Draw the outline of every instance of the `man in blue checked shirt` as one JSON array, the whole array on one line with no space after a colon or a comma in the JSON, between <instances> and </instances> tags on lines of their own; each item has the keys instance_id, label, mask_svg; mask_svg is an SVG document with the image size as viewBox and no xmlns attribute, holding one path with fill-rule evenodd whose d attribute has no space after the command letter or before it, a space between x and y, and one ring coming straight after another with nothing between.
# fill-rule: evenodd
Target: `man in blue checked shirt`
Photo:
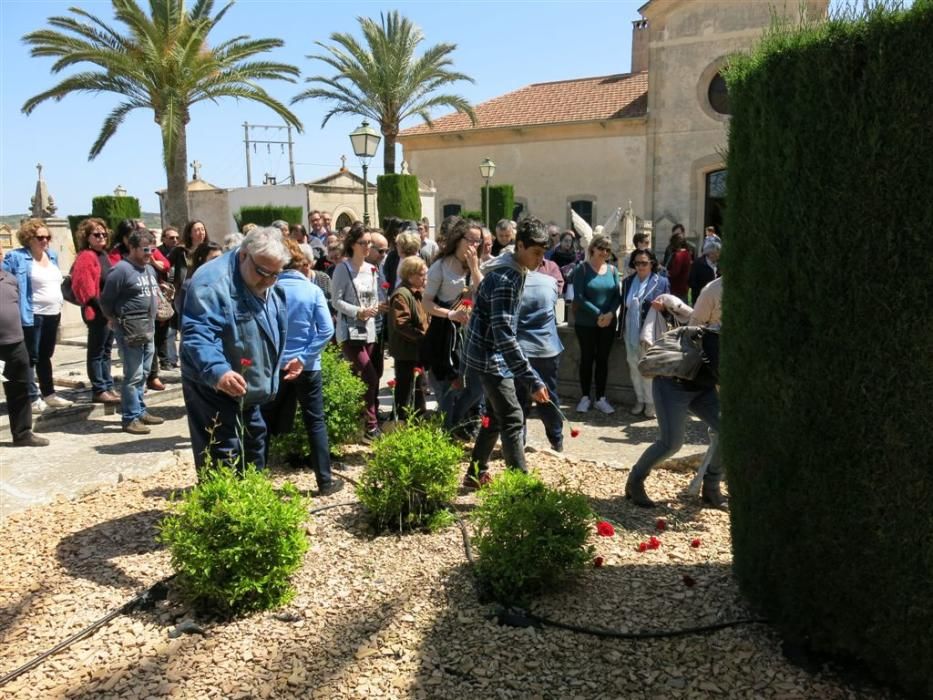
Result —
<instances>
[{"instance_id":1,"label":"man in blue checked shirt","mask_svg":"<svg viewBox=\"0 0 933 700\"><path fill-rule=\"evenodd\" d=\"M531 398L540 404L550 401L547 388L524 354L517 339L518 311L527 272L538 268L547 250L548 238L545 225L536 218L526 218L519 223L516 235L514 252L501 255L496 263L485 270L485 276L477 291L467 332L463 359L467 367L478 375L486 399L486 415L472 452L469 470L464 479L464 487L474 488L489 482L488 460L501 433L503 455L508 468L525 470L523 435L523 412L516 393L516 382L526 382L532 387Z\"/></svg>"}]
</instances>

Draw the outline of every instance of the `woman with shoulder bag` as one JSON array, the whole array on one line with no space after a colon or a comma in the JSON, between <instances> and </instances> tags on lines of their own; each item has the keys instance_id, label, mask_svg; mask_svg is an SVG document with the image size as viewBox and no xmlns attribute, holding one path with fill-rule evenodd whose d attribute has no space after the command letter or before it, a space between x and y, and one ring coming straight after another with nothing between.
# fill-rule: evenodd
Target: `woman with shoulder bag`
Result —
<instances>
[{"instance_id":1,"label":"woman with shoulder bag","mask_svg":"<svg viewBox=\"0 0 933 700\"><path fill-rule=\"evenodd\" d=\"M75 299L81 304L82 317L88 330L86 357L86 369L92 391L92 401L96 403L120 403L120 396L113 391L114 385L111 372L114 337L112 329L100 306L99 298L111 266L106 248L108 236L106 223L101 218L88 218L78 225L76 237L80 251L71 269L71 283Z\"/></svg>"},{"instance_id":2,"label":"woman with shoulder bag","mask_svg":"<svg viewBox=\"0 0 933 700\"><path fill-rule=\"evenodd\" d=\"M427 265L419 255L412 255L403 259L398 272L399 286L389 299L389 347L395 362L396 385L394 395L396 411L399 420L406 421L411 411L422 415L426 409L423 370L420 366L420 352L429 324L429 318L422 303L422 296L427 274Z\"/></svg>"},{"instance_id":3,"label":"woman with shoulder bag","mask_svg":"<svg viewBox=\"0 0 933 700\"><path fill-rule=\"evenodd\" d=\"M352 225L344 243L345 259L335 266L332 277L332 302L337 313L336 340L341 346L343 355L352 364L355 373L366 383L365 404L365 431L364 440L371 441L380 435L378 420L378 400L379 376L373 360L376 352L376 335L375 316L384 311L385 304L380 303L378 269L365 260L372 243L370 232L360 221Z\"/></svg>"}]
</instances>

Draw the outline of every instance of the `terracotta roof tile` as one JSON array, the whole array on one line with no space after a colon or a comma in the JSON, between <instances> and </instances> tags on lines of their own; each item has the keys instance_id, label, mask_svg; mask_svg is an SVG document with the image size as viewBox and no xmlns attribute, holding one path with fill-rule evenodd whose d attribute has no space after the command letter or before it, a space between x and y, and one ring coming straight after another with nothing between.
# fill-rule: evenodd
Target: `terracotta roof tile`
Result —
<instances>
[{"instance_id":1,"label":"terracotta roof tile","mask_svg":"<svg viewBox=\"0 0 933 700\"><path fill-rule=\"evenodd\" d=\"M478 129L501 128L570 122L639 117L646 115L648 72L641 72L532 84L475 106L478 122L473 128L467 116L460 113L452 113L434 120L433 128L423 123L403 130L400 137L434 133L445 133Z\"/></svg>"}]
</instances>

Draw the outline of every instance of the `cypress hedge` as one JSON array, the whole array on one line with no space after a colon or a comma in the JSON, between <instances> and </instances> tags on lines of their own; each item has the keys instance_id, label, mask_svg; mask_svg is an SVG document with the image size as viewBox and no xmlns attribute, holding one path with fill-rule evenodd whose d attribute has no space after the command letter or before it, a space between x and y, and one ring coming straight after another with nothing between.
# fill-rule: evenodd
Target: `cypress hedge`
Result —
<instances>
[{"instance_id":1,"label":"cypress hedge","mask_svg":"<svg viewBox=\"0 0 933 700\"><path fill-rule=\"evenodd\" d=\"M119 222L125 219L141 219L141 211L138 198L133 197L107 195L92 198L92 217L100 218L106 221L110 230L115 231Z\"/></svg>"},{"instance_id":2,"label":"cypress hedge","mask_svg":"<svg viewBox=\"0 0 933 700\"><path fill-rule=\"evenodd\" d=\"M253 223L259 226L269 226L273 221L282 220L292 224L301 224L304 216L302 207L269 204L258 206L242 206L234 216L237 228L241 229L245 223Z\"/></svg>"},{"instance_id":3,"label":"cypress hedge","mask_svg":"<svg viewBox=\"0 0 933 700\"><path fill-rule=\"evenodd\" d=\"M486 224L491 231L495 231L495 224L502 219L512 219L514 208L514 187L509 184L502 184L481 187L481 208L483 212L487 212L487 195L489 199L489 205L488 209L489 219Z\"/></svg>"},{"instance_id":4,"label":"cypress hedge","mask_svg":"<svg viewBox=\"0 0 933 700\"><path fill-rule=\"evenodd\" d=\"M390 174L382 174L377 179L377 209L381 220L392 216L408 220L419 220L422 216L421 204L418 181L416 175Z\"/></svg>"},{"instance_id":5,"label":"cypress hedge","mask_svg":"<svg viewBox=\"0 0 933 700\"><path fill-rule=\"evenodd\" d=\"M907 12L878 6L859 17L838 18L795 31L774 29L751 55L734 58L726 74L732 108L727 164L729 178L724 250L726 331L722 354L723 449L730 487L735 574L745 594L770 617L785 637L817 651L858 659L881 677L918 696L933 697L933 475L930 440L933 435L933 326L928 319L933 299L933 257L926 252L933 227L933 53L933 1L919 0Z\"/></svg>"}]
</instances>

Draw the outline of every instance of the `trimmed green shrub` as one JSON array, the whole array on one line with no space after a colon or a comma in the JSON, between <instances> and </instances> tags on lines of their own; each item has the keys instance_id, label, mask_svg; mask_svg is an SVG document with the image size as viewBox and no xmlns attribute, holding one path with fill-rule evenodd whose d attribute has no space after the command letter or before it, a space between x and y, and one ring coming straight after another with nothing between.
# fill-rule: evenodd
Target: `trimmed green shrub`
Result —
<instances>
[{"instance_id":1,"label":"trimmed green shrub","mask_svg":"<svg viewBox=\"0 0 933 700\"><path fill-rule=\"evenodd\" d=\"M581 573L593 557L594 549L587 541L591 533L594 516L584 494L549 487L536 476L509 469L479 491L478 505L471 515L476 529L474 543L478 554L477 575L482 583L496 599L505 604L526 604L532 597L565 584Z\"/></svg>"},{"instance_id":2,"label":"trimmed green shrub","mask_svg":"<svg viewBox=\"0 0 933 700\"><path fill-rule=\"evenodd\" d=\"M174 504L172 511L160 524L159 540L169 547L173 567L178 574L177 582L184 597L203 609L229 614L273 608L289 601L295 595L288 579L300 566L308 545L304 524L306 520L308 503L294 485L286 483L278 494L266 475L249 466L241 478L231 467L221 466L203 470L203 480Z\"/></svg>"},{"instance_id":3,"label":"trimmed green shrub","mask_svg":"<svg viewBox=\"0 0 933 700\"><path fill-rule=\"evenodd\" d=\"M495 230L496 223L503 219L511 220L514 209L514 186L509 184L490 185L488 191L484 185L481 189L481 208L483 212L487 211L486 201L489 196L489 220L485 223L491 231Z\"/></svg>"},{"instance_id":4,"label":"trimmed green shrub","mask_svg":"<svg viewBox=\"0 0 933 700\"><path fill-rule=\"evenodd\" d=\"M269 226L273 221L283 220L291 224L303 224L304 213L301 207L268 204L270 205L243 206L233 216L238 229L242 229L243 225L247 223L252 223L258 226Z\"/></svg>"},{"instance_id":5,"label":"trimmed green shrub","mask_svg":"<svg viewBox=\"0 0 933 700\"><path fill-rule=\"evenodd\" d=\"M480 211L467 210L461 212L459 216L464 219L471 219L477 221L482 222L484 217L483 213Z\"/></svg>"},{"instance_id":6,"label":"trimmed green shrub","mask_svg":"<svg viewBox=\"0 0 933 700\"><path fill-rule=\"evenodd\" d=\"M726 75L732 110L727 164L729 181L723 266L726 271L722 365L723 451L730 485L735 572L742 588L788 638L824 652L853 657L916 696L933 697L933 479L930 448L933 423L933 325L928 323L933 257L924 254L933 225L933 145L930 110L933 99L933 2L922 0L905 12L877 7L861 18L834 20L798 31L773 31L753 55L734 59Z\"/></svg>"},{"instance_id":7,"label":"trimmed green shrub","mask_svg":"<svg viewBox=\"0 0 933 700\"><path fill-rule=\"evenodd\" d=\"M410 220L417 220L421 218L422 212L418 181L416 175L384 174L377 177L377 207L380 220L390 217L397 217Z\"/></svg>"},{"instance_id":8,"label":"trimmed green shrub","mask_svg":"<svg viewBox=\"0 0 933 700\"><path fill-rule=\"evenodd\" d=\"M450 522L450 515L440 516L456 495L459 485L459 466L463 455L461 447L452 442L443 429L439 420L427 420L412 418L392 432L384 435L374 442L372 456L364 470L356 491L359 499L367 510L374 525L377 529L396 528L404 530L422 527L427 525L436 527Z\"/></svg>"},{"instance_id":9,"label":"trimmed green shrub","mask_svg":"<svg viewBox=\"0 0 933 700\"><path fill-rule=\"evenodd\" d=\"M352 367L336 346L328 345L322 354L321 362L323 407L330 451L339 454L341 446L352 443L359 437L361 430L360 416L364 406L365 383L353 373ZM277 459L304 458L310 456L310 448L299 405L296 412L293 428L289 433L274 437L270 444L271 454Z\"/></svg>"},{"instance_id":10,"label":"trimmed green shrub","mask_svg":"<svg viewBox=\"0 0 933 700\"><path fill-rule=\"evenodd\" d=\"M92 212L90 216L100 218L107 222L110 230L115 231L119 222L125 219L141 219L141 211L138 199L134 197L109 195L92 198Z\"/></svg>"}]
</instances>

